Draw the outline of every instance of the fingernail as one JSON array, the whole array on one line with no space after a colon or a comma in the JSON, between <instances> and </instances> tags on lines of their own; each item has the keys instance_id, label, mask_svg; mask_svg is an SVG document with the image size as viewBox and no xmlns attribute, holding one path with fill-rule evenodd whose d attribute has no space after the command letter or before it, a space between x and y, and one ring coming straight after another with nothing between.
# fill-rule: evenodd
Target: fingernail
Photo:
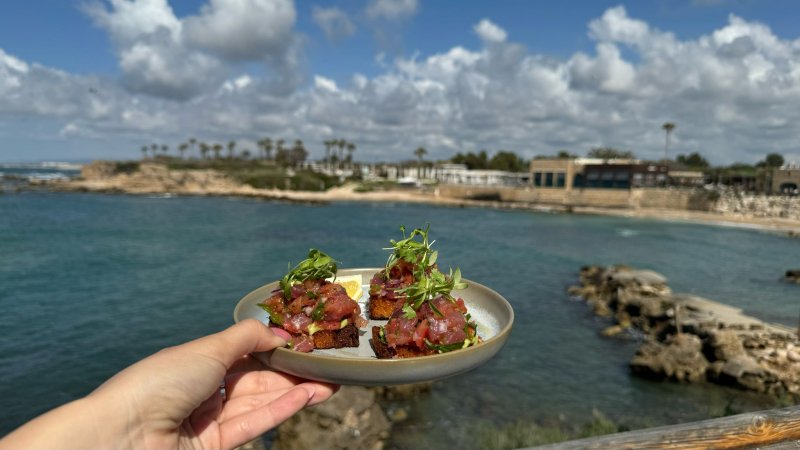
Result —
<instances>
[{"instance_id":1,"label":"fingernail","mask_svg":"<svg viewBox=\"0 0 800 450\"><path fill-rule=\"evenodd\" d=\"M309 400L311 400L313 397L315 393L315 388L312 386L303 386L303 388L307 391Z\"/></svg>"},{"instance_id":2,"label":"fingernail","mask_svg":"<svg viewBox=\"0 0 800 450\"><path fill-rule=\"evenodd\" d=\"M277 336L287 341L289 341L291 337L291 335L286 331L281 328L275 327L270 327L270 330Z\"/></svg>"}]
</instances>

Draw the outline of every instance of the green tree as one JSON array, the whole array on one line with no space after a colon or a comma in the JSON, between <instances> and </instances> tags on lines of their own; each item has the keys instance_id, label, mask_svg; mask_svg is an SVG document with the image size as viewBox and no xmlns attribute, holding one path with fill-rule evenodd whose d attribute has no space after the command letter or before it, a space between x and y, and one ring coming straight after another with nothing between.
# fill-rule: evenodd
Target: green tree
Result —
<instances>
[{"instance_id":1,"label":"green tree","mask_svg":"<svg viewBox=\"0 0 800 450\"><path fill-rule=\"evenodd\" d=\"M189 146L189 144L187 143L181 143L178 147L179 154L181 159L185 159L184 158L185 153Z\"/></svg>"},{"instance_id":2,"label":"green tree","mask_svg":"<svg viewBox=\"0 0 800 450\"><path fill-rule=\"evenodd\" d=\"M197 141L194 137L191 137L188 141L191 148L191 151L194 152L194 148Z\"/></svg>"},{"instance_id":3,"label":"green tree","mask_svg":"<svg viewBox=\"0 0 800 450\"><path fill-rule=\"evenodd\" d=\"M214 154L214 158L216 159L220 159L220 154L223 148L223 147L220 143L216 143L212 145L212 150Z\"/></svg>"},{"instance_id":4,"label":"green tree","mask_svg":"<svg viewBox=\"0 0 800 450\"><path fill-rule=\"evenodd\" d=\"M688 155L678 154L676 158L676 162L692 168L697 168L704 169L710 167L709 163L703 156L696 152L693 152Z\"/></svg>"},{"instance_id":5,"label":"green tree","mask_svg":"<svg viewBox=\"0 0 800 450\"><path fill-rule=\"evenodd\" d=\"M161 147L161 151L165 157L166 156L167 156L169 150L169 146L167 145L162 145Z\"/></svg>"},{"instance_id":6,"label":"green tree","mask_svg":"<svg viewBox=\"0 0 800 450\"><path fill-rule=\"evenodd\" d=\"M602 159L606 160L611 159L634 159L635 155L631 151L625 150L620 150L610 147L598 147L596 148L592 148L587 154L588 157Z\"/></svg>"},{"instance_id":7,"label":"green tree","mask_svg":"<svg viewBox=\"0 0 800 450\"><path fill-rule=\"evenodd\" d=\"M143 159L147 159L148 146L146 145L145 145L140 148L140 149L143 155Z\"/></svg>"},{"instance_id":8,"label":"green tree","mask_svg":"<svg viewBox=\"0 0 800 450\"><path fill-rule=\"evenodd\" d=\"M668 159L668 155L670 142L670 138L671 134L677 126L675 123L669 122L665 122L667 123L662 124L662 128L665 132L665 147L664 160L667 161Z\"/></svg>"},{"instance_id":9,"label":"green tree","mask_svg":"<svg viewBox=\"0 0 800 450\"><path fill-rule=\"evenodd\" d=\"M573 154L565 150L559 150L556 155L557 158L562 159L574 159L578 157L578 155Z\"/></svg>"},{"instance_id":10,"label":"green tree","mask_svg":"<svg viewBox=\"0 0 800 450\"><path fill-rule=\"evenodd\" d=\"M207 159L208 151L209 153L210 148L208 144L204 142L199 142L199 147L202 159Z\"/></svg>"},{"instance_id":11,"label":"green tree","mask_svg":"<svg viewBox=\"0 0 800 450\"><path fill-rule=\"evenodd\" d=\"M293 166L298 166L307 159L308 153L304 146L303 141L299 139L295 140L292 148L289 152L289 163Z\"/></svg>"},{"instance_id":12,"label":"green tree","mask_svg":"<svg viewBox=\"0 0 800 450\"><path fill-rule=\"evenodd\" d=\"M458 152L451 160L453 163L466 165L468 170L484 170L489 168L489 164L487 152L483 150L477 154L470 152L465 155Z\"/></svg>"},{"instance_id":13,"label":"green tree","mask_svg":"<svg viewBox=\"0 0 800 450\"><path fill-rule=\"evenodd\" d=\"M766 167L775 168L782 167L785 161L784 158L781 154L775 153L771 153L766 156L764 162Z\"/></svg>"},{"instance_id":14,"label":"green tree","mask_svg":"<svg viewBox=\"0 0 800 450\"><path fill-rule=\"evenodd\" d=\"M521 172L527 170L527 163L514 152L501 150L494 155L489 162L489 168L495 170L499 170L513 172Z\"/></svg>"},{"instance_id":15,"label":"green tree","mask_svg":"<svg viewBox=\"0 0 800 450\"><path fill-rule=\"evenodd\" d=\"M423 147L419 147L415 150L414 151L414 155L418 158L418 162L420 166L422 165L424 156L428 153L426 149Z\"/></svg>"}]
</instances>

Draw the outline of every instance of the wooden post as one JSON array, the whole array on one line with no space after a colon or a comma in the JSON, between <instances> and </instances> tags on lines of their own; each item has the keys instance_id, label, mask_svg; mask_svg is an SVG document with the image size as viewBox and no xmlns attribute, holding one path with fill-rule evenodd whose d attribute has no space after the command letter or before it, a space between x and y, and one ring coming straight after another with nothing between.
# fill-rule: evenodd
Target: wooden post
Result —
<instances>
[{"instance_id":1,"label":"wooden post","mask_svg":"<svg viewBox=\"0 0 800 450\"><path fill-rule=\"evenodd\" d=\"M800 448L800 405L794 407L750 413L682 424L639 430L536 447L539 450L576 450L581 449L594 450L657 449L727 449L762 448L778 449L789 448Z\"/></svg>"}]
</instances>

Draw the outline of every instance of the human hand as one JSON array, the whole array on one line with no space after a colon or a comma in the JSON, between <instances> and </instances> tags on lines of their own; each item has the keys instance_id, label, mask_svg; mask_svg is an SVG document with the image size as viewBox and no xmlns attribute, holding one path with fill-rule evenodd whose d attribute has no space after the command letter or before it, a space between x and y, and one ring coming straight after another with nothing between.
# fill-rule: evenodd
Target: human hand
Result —
<instances>
[{"instance_id":1,"label":"human hand","mask_svg":"<svg viewBox=\"0 0 800 450\"><path fill-rule=\"evenodd\" d=\"M284 374L268 370L248 353L266 351L286 345L285 331L269 328L255 320L245 320L221 332L161 351L133 365L114 376L87 397L55 410L27 424L7 437L2 443L11 447L46 447L117 448L233 448L258 436L277 425L304 407L325 401L336 391L336 386L303 380ZM223 399L219 389L223 380L227 398ZM59 429L65 433L64 440L58 441Z\"/></svg>"}]
</instances>

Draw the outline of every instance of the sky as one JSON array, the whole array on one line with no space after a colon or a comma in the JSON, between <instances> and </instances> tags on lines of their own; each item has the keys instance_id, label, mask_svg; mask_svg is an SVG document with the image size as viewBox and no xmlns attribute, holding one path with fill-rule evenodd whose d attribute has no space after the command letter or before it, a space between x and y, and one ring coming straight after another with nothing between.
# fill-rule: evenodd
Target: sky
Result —
<instances>
[{"instance_id":1,"label":"sky","mask_svg":"<svg viewBox=\"0 0 800 450\"><path fill-rule=\"evenodd\" d=\"M773 152L800 163L800 27L800 7L795 0L658 0L627 2L585 1L306 0L11 0L0 3L0 162L63 161L140 158L142 145L167 145L173 149L190 138L211 143L237 140L237 149L255 151L257 139L303 140L313 159L323 157L325 139L345 139L356 144L354 159L368 162L413 160L416 147L425 147L428 159L446 159L459 152L512 150L526 158L565 150L581 155L598 146L630 150L645 160L698 152L715 165L756 162ZM662 124L675 123L667 150Z\"/></svg>"}]
</instances>

